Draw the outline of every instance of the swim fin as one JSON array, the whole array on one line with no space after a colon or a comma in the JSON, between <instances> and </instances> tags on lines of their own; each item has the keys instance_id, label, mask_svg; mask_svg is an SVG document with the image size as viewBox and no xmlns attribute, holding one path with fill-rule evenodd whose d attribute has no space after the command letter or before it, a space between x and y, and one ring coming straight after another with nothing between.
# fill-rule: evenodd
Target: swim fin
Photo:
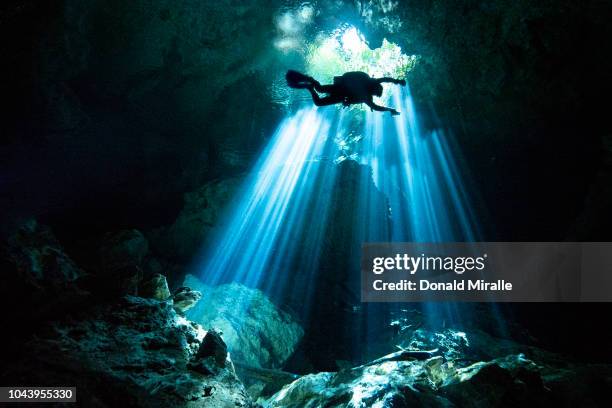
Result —
<instances>
[{"instance_id":1,"label":"swim fin","mask_svg":"<svg viewBox=\"0 0 612 408\"><path fill-rule=\"evenodd\" d=\"M292 88L296 88L300 89L310 87L315 83L313 78L299 72L292 70L288 70L286 74L286 78L288 86Z\"/></svg>"}]
</instances>

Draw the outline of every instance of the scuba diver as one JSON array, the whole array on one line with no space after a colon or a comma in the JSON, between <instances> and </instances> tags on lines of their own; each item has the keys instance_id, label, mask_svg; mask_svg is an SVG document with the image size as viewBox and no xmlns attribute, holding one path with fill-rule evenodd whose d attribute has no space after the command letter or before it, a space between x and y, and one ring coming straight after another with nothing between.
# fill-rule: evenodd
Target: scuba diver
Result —
<instances>
[{"instance_id":1,"label":"scuba diver","mask_svg":"<svg viewBox=\"0 0 612 408\"><path fill-rule=\"evenodd\" d=\"M399 115L399 112L395 109L378 105L373 102L373 96L381 96L383 91L382 82L388 82L404 86L406 85L405 80L398 80L390 77L376 78L371 78L366 72L348 72L340 76L334 77L333 84L327 85L321 85L318 81L311 77L290 69L285 76L289 87L299 89L308 89L312 96L313 101L316 106L326 106L341 103L346 107L353 104L364 103L369 106L372 110L379 111L387 111L394 115ZM323 97L319 96L318 92L328 94Z\"/></svg>"}]
</instances>

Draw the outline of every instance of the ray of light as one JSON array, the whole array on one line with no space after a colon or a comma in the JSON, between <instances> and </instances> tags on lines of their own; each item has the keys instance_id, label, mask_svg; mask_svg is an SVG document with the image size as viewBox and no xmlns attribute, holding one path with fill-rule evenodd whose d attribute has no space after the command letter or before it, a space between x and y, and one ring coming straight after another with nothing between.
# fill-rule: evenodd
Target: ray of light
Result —
<instances>
[{"instance_id":1,"label":"ray of light","mask_svg":"<svg viewBox=\"0 0 612 408\"><path fill-rule=\"evenodd\" d=\"M460 152L451 141L451 135L441 130L423 132L408 86L401 90L394 88L393 102L403 114L392 118L376 112L366 112L362 132L364 136L361 148L361 166L349 159L337 165L332 158L338 154L337 135L348 133L346 112L332 108L299 110L281 123L246 180L217 236L209 242L197 266L198 274L204 283L211 286L233 282L260 289L278 303L283 303L289 296L299 307L299 314L306 321L320 281L322 273L337 273L341 276L352 276L352 272L322 270L320 262L323 256L331 256L321 252L330 231L351 244L340 244L355 258L360 244L367 241L434 242L477 241L480 237L478 225L467 190L464 186ZM354 344L347 346L356 350L368 344L391 312L402 305L370 305L362 307L362 317L351 321L355 333L363 333L364 338L353 336ZM465 318L457 305L425 303L423 307L429 320L447 326L458 324ZM345 232L329 228L339 220L331 218L339 215L337 205L345 200L347 219L352 225ZM236 308L248 308L250 299L235 299ZM352 269L358 261L344 263L345 268ZM338 198L338 187L348 196ZM353 281L348 289L356 290Z\"/></svg>"},{"instance_id":2,"label":"ray of light","mask_svg":"<svg viewBox=\"0 0 612 408\"><path fill-rule=\"evenodd\" d=\"M244 185L230 214L226 225L203 258L200 275L206 284L215 285L229 281L242 283L256 288L261 280L266 267L272 256L272 250L280 239L279 233L284 223L295 222L297 208L289 206L292 201L300 202L297 196L303 195L316 162L312 159L321 154L330 125L330 120L312 108L302 110L283 121L263 152Z\"/></svg>"}]
</instances>

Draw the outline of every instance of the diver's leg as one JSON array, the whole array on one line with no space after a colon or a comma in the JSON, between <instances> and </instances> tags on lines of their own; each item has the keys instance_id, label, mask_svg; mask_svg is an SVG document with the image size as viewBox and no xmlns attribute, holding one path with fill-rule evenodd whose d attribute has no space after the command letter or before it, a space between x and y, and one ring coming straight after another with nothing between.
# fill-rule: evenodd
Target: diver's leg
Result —
<instances>
[{"instance_id":1,"label":"diver's leg","mask_svg":"<svg viewBox=\"0 0 612 408\"><path fill-rule=\"evenodd\" d=\"M342 96L332 95L322 98L320 98L319 103L314 102L318 106L325 106L337 104L342 103L344 99Z\"/></svg>"},{"instance_id":2,"label":"diver's leg","mask_svg":"<svg viewBox=\"0 0 612 408\"><path fill-rule=\"evenodd\" d=\"M307 88L311 94L313 101L315 105L319 106L319 104L322 99L315 90L313 86L310 86Z\"/></svg>"},{"instance_id":3,"label":"diver's leg","mask_svg":"<svg viewBox=\"0 0 612 408\"><path fill-rule=\"evenodd\" d=\"M318 81L314 81L313 85L315 90L322 93L326 93L330 94L337 93L336 91L337 91L336 85L331 84L329 85L321 85Z\"/></svg>"},{"instance_id":4,"label":"diver's leg","mask_svg":"<svg viewBox=\"0 0 612 408\"><path fill-rule=\"evenodd\" d=\"M333 95L333 94L322 98L317 94L313 88L308 88L312 96L314 104L317 106L324 106L331 105L344 102L343 101L343 97L338 95Z\"/></svg>"}]
</instances>

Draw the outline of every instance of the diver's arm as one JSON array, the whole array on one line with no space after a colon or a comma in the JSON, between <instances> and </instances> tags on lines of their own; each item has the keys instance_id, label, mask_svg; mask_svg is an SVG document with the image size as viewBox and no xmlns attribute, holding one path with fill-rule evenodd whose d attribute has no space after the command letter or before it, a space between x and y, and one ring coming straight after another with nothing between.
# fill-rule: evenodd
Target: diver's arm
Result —
<instances>
[{"instance_id":1,"label":"diver's arm","mask_svg":"<svg viewBox=\"0 0 612 408\"><path fill-rule=\"evenodd\" d=\"M387 82L396 84L400 85L405 86L406 84L405 80L400 80L389 77L382 77L384 78L379 78L375 79L376 82L380 84L380 83Z\"/></svg>"},{"instance_id":2,"label":"diver's arm","mask_svg":"<svg viewBox=\"0 0 612 408\"><path fill-rule=\"evenodd\" d=\"M396 116L394 115L399 115L399 112L392 108L382 106L378 105L371 100L370 100L365 103L373 110L383 112L387 111L391 113L391 115Z\"/></svg>"}]
</instances>

